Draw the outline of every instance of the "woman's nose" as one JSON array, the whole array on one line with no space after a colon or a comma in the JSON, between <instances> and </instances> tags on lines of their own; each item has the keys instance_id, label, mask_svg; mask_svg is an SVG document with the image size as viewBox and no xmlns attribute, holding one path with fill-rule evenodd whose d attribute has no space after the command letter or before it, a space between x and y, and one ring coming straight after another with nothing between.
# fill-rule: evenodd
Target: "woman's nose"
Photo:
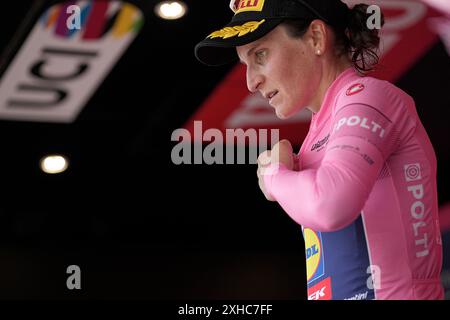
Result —
<instances>
[{"instance_id":1,"label":"woman's nose","mask_svg":"<svg viewBox=\"0 0 450 320\"><path fill-rule=\"evenodd\" d=\"M253 71L249 68L247 68L247 76L246 74L247 84L248 90L253 93L257 91L262 83L263 81L263 76L260 74Z\"/></svg>"}]
</instances>

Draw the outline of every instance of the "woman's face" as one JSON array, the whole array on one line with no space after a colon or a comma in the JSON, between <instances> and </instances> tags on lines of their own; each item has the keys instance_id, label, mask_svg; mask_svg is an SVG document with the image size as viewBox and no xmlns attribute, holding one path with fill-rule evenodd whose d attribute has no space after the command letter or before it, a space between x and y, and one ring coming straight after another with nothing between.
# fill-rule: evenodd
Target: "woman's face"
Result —
<instances>
[{"instance_id":1,"label":"woman's face","mask_svg":"<svg viewBox=\"0 0 450 320\"><path fill-rule=\"evenodd\" d=\"M278 117L284 119L289 117L313 103L321 78L321 65L318 61L313 44L301 38L294 38L289 35L284 26L280 25L265 36L253 42L243 46L237 47L237 52L240 59L247 67L246 77L248 89L252 92L260 91L263 96L269 100L269 104L274 108Z\"/></svg>"}]
</instances>

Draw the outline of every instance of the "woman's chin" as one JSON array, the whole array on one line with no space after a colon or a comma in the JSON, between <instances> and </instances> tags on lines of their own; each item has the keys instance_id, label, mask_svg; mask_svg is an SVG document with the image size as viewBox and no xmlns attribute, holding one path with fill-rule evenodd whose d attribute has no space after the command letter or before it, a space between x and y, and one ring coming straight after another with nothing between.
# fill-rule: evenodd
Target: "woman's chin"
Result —
<instances>
[{"instance_id":1,"label":"woman's chin","mask_svg":"<svg viewBox=\"0 0 450 320\"><path fill-rule=\"evenodd\" d=\"M292 116L293 115L288 113L284 110L276 109L275 112L276 110L276 115L279 119L283 120L288 118Z\"/></svg>"}]
</instances>

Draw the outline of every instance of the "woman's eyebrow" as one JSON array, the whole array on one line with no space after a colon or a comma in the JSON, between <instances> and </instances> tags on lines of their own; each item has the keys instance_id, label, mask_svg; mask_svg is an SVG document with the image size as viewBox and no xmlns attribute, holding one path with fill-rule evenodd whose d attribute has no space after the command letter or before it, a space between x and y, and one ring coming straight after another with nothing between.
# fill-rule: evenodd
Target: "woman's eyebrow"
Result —
<instances>
[{"instance_id":1,"label":"woman's eyebrow","mask_svg":"<svg viewBox=\"0 0 450 320\"><path fill-rule=\"evenodd\" d=\"M258 45L254 45L251 49L247 51L247 57L250 57L251 56L253 51L255 50Z\"/></svg>"},{"instance_id":2,"label":"woman's eyebrow","mask_svg":"<svg viewBox=\"0 0 450 320\"><path fill-rule=\"evenodd\" d=\"M258 47L258 44L255 44L254 46L247 51L246 56L249 57L251 56L253 51ZM245 64L245 62L241 59L239 59L239 60L241 64Z\"/></svg>"}]
</instances>

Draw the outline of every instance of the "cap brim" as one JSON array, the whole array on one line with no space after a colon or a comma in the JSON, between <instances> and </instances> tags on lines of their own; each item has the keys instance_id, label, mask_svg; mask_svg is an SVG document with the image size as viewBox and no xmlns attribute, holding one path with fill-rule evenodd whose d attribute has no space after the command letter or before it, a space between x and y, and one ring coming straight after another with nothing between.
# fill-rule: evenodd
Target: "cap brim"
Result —
<instances>
[{"instance_id":1,"label":"cap brim","mask_svg":"<svg viewBox=\"0 0 450 320\"><path fill-rule=\"evenodd\" d=\"M243 35L239 35L239 28L235 29L238 25L240 27L247 22L237 21L233 21L220 30L230 28L227 34L228 37L219 36L215 37L208 37L195 46L195 55L198 60L207 65L212 66L217 66L237 61L237 55L235 47L245 45L256 40L257 40L265 35L273 29L283 21L283 19L265 19L265 21L259 24L256 29L248 31Z\"/></svg>"}]
</instances>

